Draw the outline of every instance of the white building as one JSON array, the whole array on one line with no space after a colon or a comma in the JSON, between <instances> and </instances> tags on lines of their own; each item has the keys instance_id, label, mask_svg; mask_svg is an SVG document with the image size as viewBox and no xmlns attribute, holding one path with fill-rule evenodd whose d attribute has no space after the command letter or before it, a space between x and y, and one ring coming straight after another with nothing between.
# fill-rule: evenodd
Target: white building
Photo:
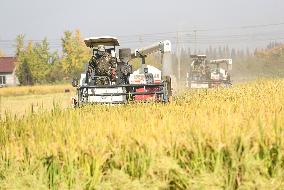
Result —
<instances>
[{"instance_id":1,"label":"white building","mask_svg":"<svg viewBox=\"0 0 284 190\"><path fill-rule=\"evenodd\" d=\"M0 87L7 86L15 86L19 85L19 82L16 76L15 71L16 67L16 63L17 59L14 57L0 57Z\"/></svg>"}]
</instances>

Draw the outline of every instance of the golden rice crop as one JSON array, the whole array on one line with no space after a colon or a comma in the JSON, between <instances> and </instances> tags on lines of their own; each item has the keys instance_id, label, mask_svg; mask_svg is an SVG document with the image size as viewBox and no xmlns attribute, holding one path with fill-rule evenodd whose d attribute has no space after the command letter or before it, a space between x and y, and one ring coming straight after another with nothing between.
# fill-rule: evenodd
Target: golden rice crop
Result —
<instances>
[{"instance_id":1,"label":"golden rice crop","mask_svg":"<svg viewBox=\"0 0 284 190\"><path fill-rule=\"evenodd\" d=\"M227 89L218 89L194 91L189 91L179 95L171 104L132 104L117 106L107 106L103 105L89 106L78 109L71 109L63 110L56 106L51 111L27 115L19 118L6 114L0 124L0 187L4 189L172 189L284 189L284 147L283 143L284 115L284 80L259 80L244 85L240 85Z\"/></svg>"},{"instance_id":2,"label":"golden rice crop","mask_svg":"<svg viewBox=\"0 0 284 190\"><path fill-rule=\"evenodd\" d=\"M23 95L27 95L34 94L32 95L39 94L44 94L61 93L65 93L63 92L67 89L71 91L74 91L74 89L71 85L65 84L59 84L55 85L42 85L28 86L12 87L0 88L0 96L14 96Z\"/></svg>"}]
</instances>

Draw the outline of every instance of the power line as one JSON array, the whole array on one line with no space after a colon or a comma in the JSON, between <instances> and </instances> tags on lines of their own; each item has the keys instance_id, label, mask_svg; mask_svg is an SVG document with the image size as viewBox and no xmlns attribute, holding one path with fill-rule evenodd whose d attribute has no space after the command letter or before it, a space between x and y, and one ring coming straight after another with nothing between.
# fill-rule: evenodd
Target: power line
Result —
<instances>
[{"instance_id":1,"label":"power line","mask_svg":"<svg viewBox=\"0 0 284 190\"><path fill-rule=\"evenodd\" d=\"M191 32L195 33L196 32L219 31L223 30L242 29L246 29L263 28L275 26L284 26L284 22L279 22L281 23L262 24L258 25L246 25L233 27L215 28L203 29L199 29L193 28L189 30L173 31L164 32L154 33L143 33L137 34L121 35L117 35L118 38L123 38L140 37L144 37L156 35L167 35L172 34L172 35L176 34L176 32L182 33ZM41 42L43 40L37 39L31 39L27 41L37 42ZM61 39L50 39L47 41L61 41ZM7 42L16 41L14 40L0 40L0 42L3 41Z\"/></svg>"},{"instance_id":2,"label":"power line","mask_svg":"<svg viewBox=\"0 0 284 190\"><path fill-rule=\"evenodd\" d=\"M284 22L282 22L280 23L263 24L259 25L246 25L234 27L215 28L203 29L198 29L194 28L189 30L173 31L164 32L160 33L144 33L128 35L122 35L117 37L126 37L149 36L155 35L168 34L176 34L176 32L182 33L185 32L195 32L219 31L224 30L241 29L247 29L262 28L274 26L284 26Z\"/></svg>"},{"instance_id":3,"label":"power line","mask_svg":"<svg viewBox=\"0 0 284 190\"><path fill-rule=\"evenodd\" d=\"M282 40L284 39L280 36L284 36L283 30L271 31L274 27L284 26L284 22L278 23L255 25L248 25L242 26L221 28L201 29L195 29L173 32L147 33L127 35L118 35L118 37L123 44L133 44L152 43L158 41L164 40L166 38L172 41L173 44L177 43L186 44L190 44L194 41L195 48L197 48L197 44L205 45L206 44L210 45L213 44L237 44L246 42L247 43L254 43L262 41L273 41ZM15 47L15 40L5 39L0 40L0 48L11 49ZM50 48L62 48L62 39L49 39L48 42ZM214 31L224 31L227 30L246 30L244 31L240 31L234 34L227 35L229 34L219 35L221 34L214 35ZM44 40L34 39L28 39L23 42L26 43L31 42L38 43ZM180 38L184 38L179 43L176 34L178 32ZM253 29L262 29L264 30L259 31ZM248 32L248 29L252 29L252 32ZM265 30L266 27L269 31Z\"/></svg>"}]
</instances>

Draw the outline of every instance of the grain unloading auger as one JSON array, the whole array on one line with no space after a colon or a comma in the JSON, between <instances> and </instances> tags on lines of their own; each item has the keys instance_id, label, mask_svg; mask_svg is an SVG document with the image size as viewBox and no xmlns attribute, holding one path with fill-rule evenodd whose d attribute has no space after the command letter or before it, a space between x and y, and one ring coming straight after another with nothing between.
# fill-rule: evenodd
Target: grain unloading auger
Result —
<instances>
[{"instance_id":1,"label":"grain unloading auger","mask_svg":"<svg viewBox=\"0 0 284 190\"><path fill-rule=\"evenodd\" d=\"M95 37L84 39L86 46L92 48L93 54L89 62L85 73L82 73L79 81L74 80L72 84L77 88L77 98L73 98L73 104L77 106L84 104L95 103L108 103L112 104L121 103L126 103L129 101L147 101L168 102L172 94L171 83L171 60L169 60L171 55L171 42L167 40L162 42L159 42L148 47L137 49L131 54L131 49L127 48L119 49L119 55L117 56L116 48L119 44L117 38L108 36L103 37ZM145 59L148 55L160 51L162 55L162 61L163 67L162 71L150 65L146 64ZM130 59L141 58L141 67L137 70L133 72L132 67L129 63Z\"/></svg>"}]
</instances>

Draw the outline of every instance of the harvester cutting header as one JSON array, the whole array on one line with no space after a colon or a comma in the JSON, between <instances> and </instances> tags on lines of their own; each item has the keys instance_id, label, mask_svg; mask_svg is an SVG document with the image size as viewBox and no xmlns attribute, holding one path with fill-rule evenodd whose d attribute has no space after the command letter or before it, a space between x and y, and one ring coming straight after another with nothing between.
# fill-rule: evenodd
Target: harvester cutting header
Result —
<instances>
[{"instance_id":1,"label":"harvester cutting header","mask_svg":"<svg viewBox=\"0 0 284 190\"><path fill-rule=\"evenodd\" d=\"M116 47L120 45L116 37L105 36L103 37L92 37L84 40L86 46L92 48L93 54L84 73L82 73L79 83L77 81L73 81L73 86L77 88L77 93L78 97L73 99L74 105L78 105L90 103L125 103L129 101L147 101L152 100L162 102L168 102L171 95L171 63L170 59L171 49L171 42L167 41L159 42L148 47L137 49L133 52L128 48L119 49L118 56ZM146 64L145 58L149 55L156 52L161 52L163 68L161 71L153 66ZM141 66L137 71L132 71L132 67L129 63L130 59L141 58Z\"/></svg>"}]
</instances>

